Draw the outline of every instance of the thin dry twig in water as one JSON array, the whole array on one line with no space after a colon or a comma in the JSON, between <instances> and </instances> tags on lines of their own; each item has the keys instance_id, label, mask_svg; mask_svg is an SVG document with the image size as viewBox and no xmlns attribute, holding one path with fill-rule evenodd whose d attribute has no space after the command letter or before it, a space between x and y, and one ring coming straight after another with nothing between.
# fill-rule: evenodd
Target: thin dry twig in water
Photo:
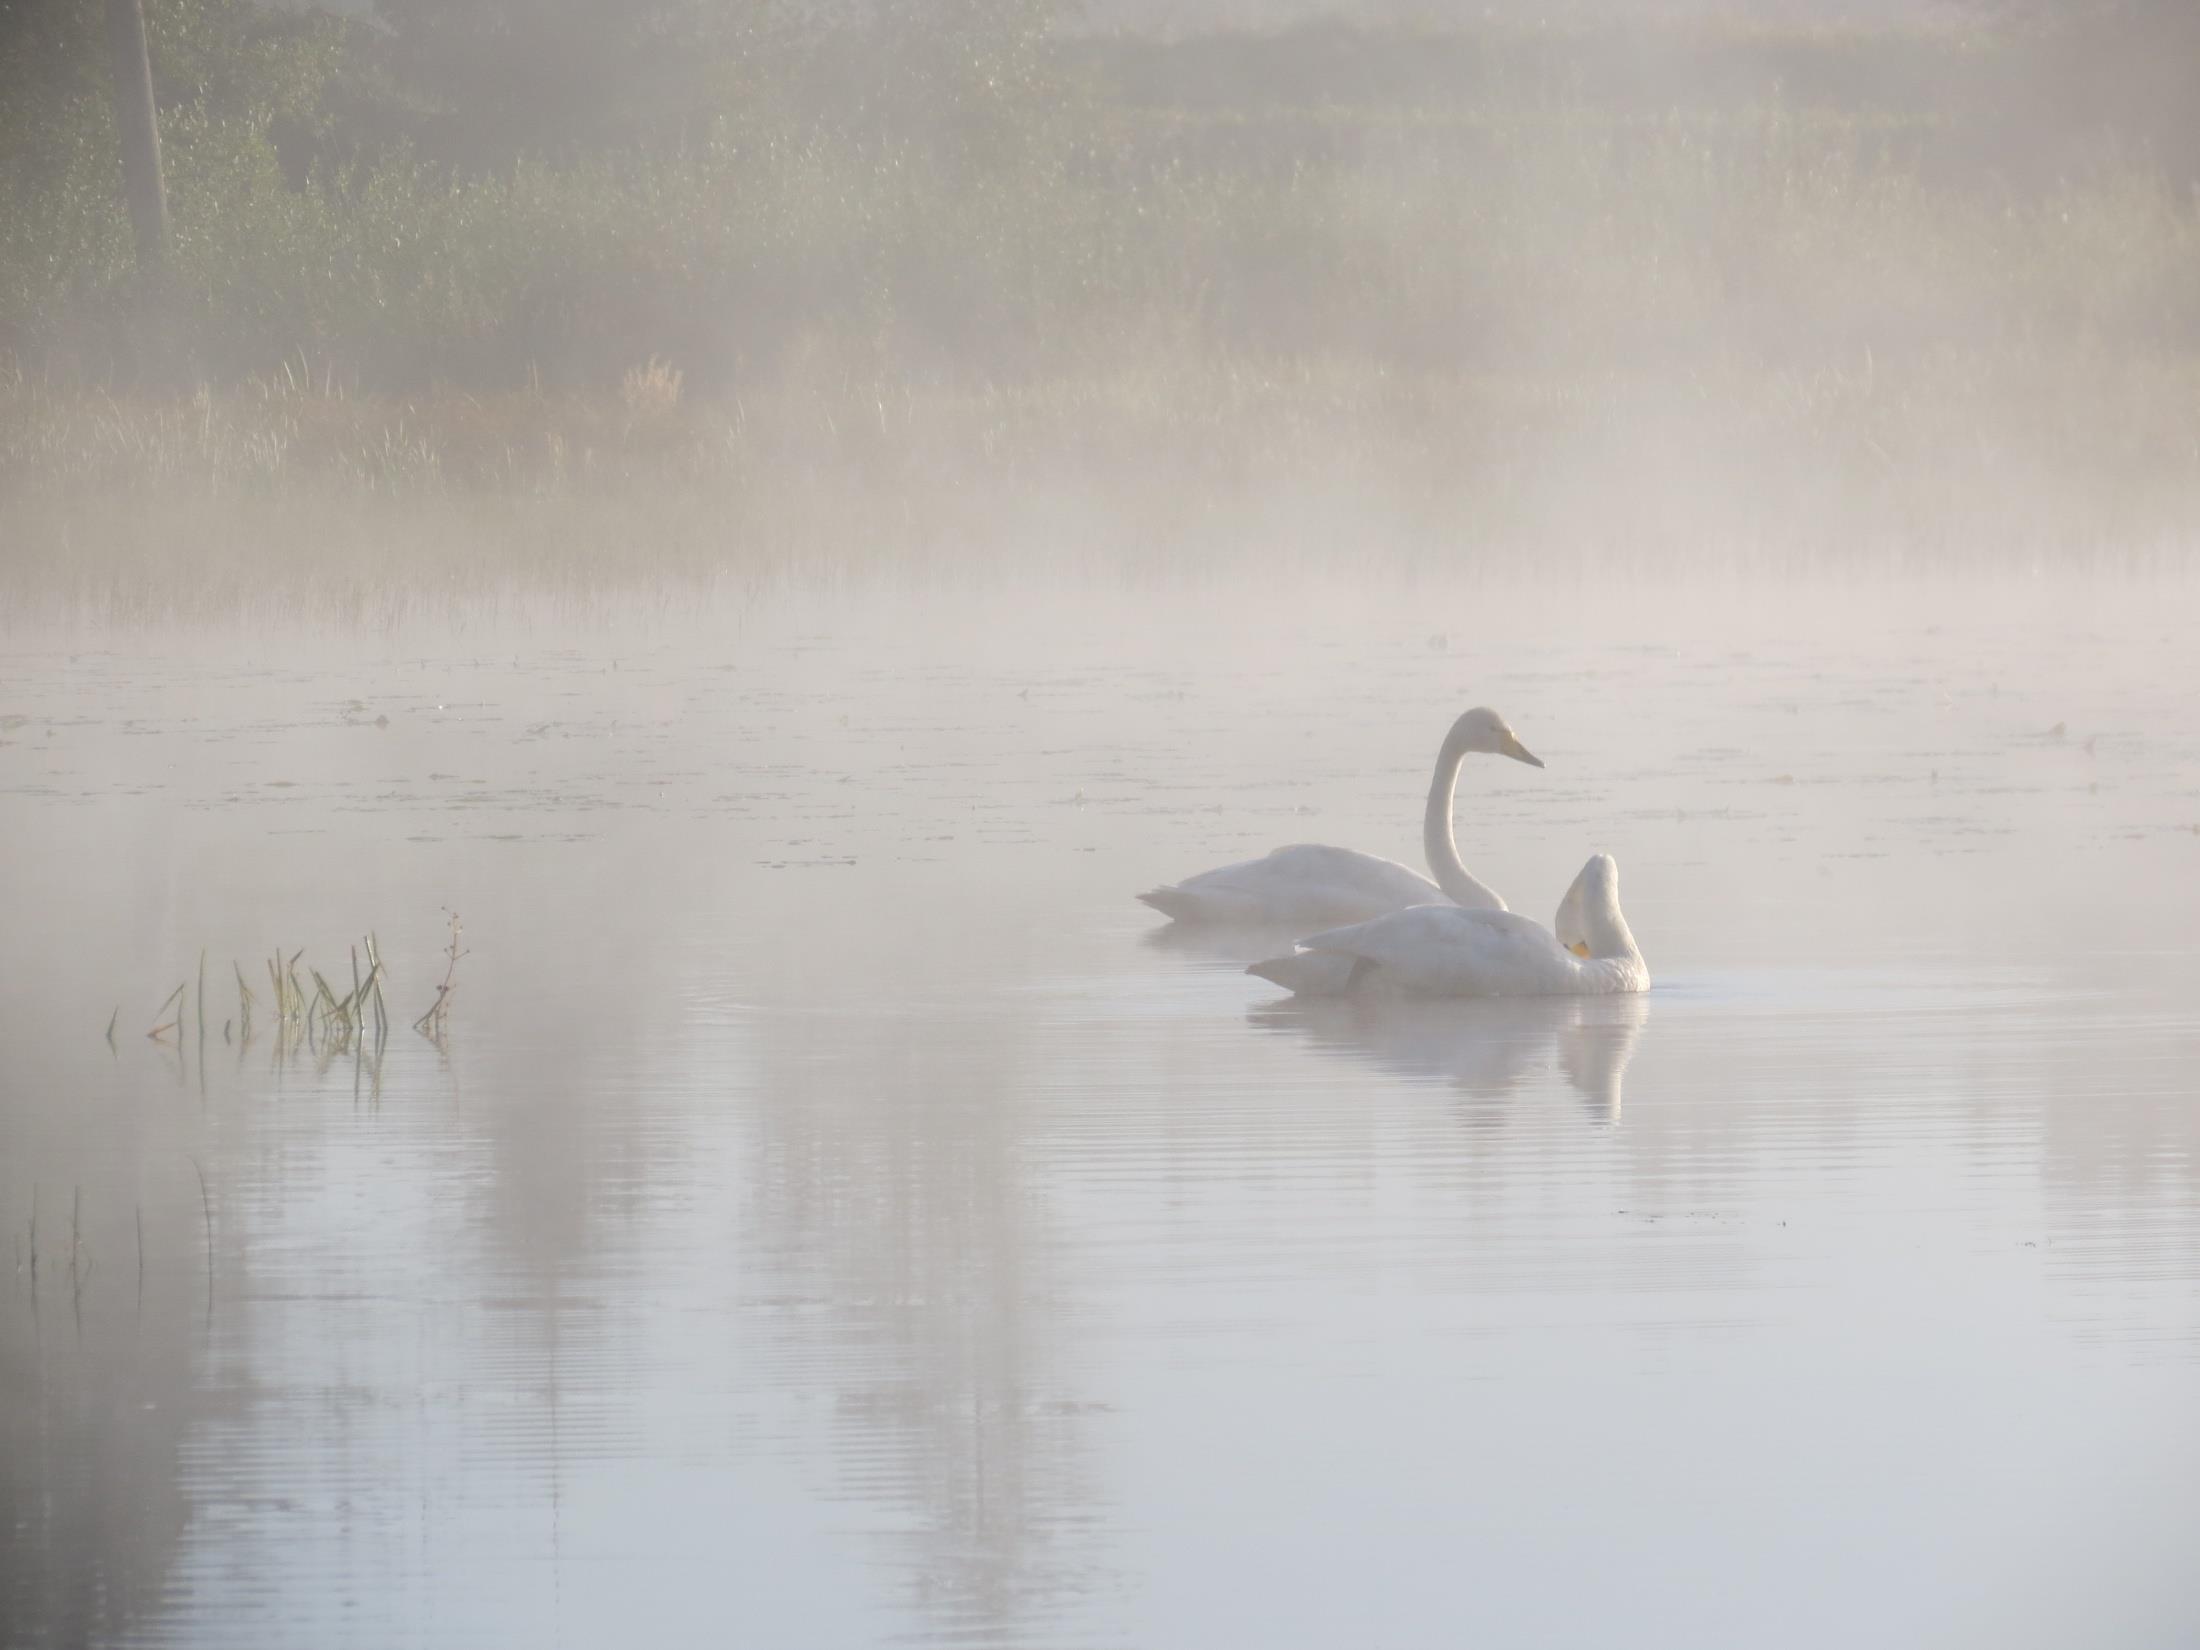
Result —
<instances>
[{"instance_id":1,"label":"thin dry twig in water","mask_svg":"<svg viewBox=\"0 0 2200 1650\"><path fill-rule=\"evenodd\" d=\"M462 924L457 912L450 912L450 936L446 953L448 961L445 977L438 987L435 1001L414 1024L414 1029L431 1040L440 1042L446 1029L449 999L455 988L455 971L457 963L467 953L461 949Z\"/></svg>"},{"instance_id":2,"label":"thin dry twig in water","mask_svg":"<svg viewBox=\"0 0 2200 1650\"><path fill-rule=\"evenodd\" d=\"M154 1027L145 1034L150 1039L159 1040L166 1032L180 1029L180 1007L177 1019L166 1024L160 1024L161 1017L166 1014L170 1006L177 1004L190 983L186 981L180 984L164 1001L160 1009L156 1011Z\"/></svg>"}]
</instances>

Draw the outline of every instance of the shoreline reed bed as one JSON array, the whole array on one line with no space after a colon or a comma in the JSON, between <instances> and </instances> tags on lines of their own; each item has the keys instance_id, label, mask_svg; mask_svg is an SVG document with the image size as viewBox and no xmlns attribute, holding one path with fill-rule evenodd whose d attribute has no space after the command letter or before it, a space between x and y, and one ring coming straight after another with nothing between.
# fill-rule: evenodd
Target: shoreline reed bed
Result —
<instances>
[{"instance_id":1,"label":"shoreline reed bed","mask_svg":"<svg viewBox=\"0 0 2200 1650\"><path fill-rule=\"evenodd\" d=\"M686 397L629 423L601 398L573 395L370 397L258 387L162 399L0 383L0 582L21 614L45 605L117 614L238 613L293 603L384 615L480 594L777 584L874 575L948 578L1003 569L1196 578L1291 563L1329 571L1475 572L1534 566L1658 573L1707 557L1773 569L1935 563L1977 570L2108 556L2184 560L2200 537L2200 355L1886 359L1863 352L1843 365L1789 370L1748 362L1702 362L1684 373L1551 379L1392 372L1342 360L1128 362L1083 379L969 388L889 377L803 384L726 399ZM401 475L384 461L400 445L415 457Z\"/></svg>"}]
</instances>

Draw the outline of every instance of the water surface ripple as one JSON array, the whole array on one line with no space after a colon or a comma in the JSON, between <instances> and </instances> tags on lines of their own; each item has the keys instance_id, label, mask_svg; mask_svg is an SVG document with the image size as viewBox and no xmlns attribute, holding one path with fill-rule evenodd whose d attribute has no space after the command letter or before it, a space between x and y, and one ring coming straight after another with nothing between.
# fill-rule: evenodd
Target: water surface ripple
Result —
<instances>
[{"instance_id":1,"label":"water surface ripple","mask_svg":"<svg viewBox=\"0 0 2200 1650\"><path fill-rule=\"evenodd\" d=\"M1336 592L1229 627L1226 595L781 600L764 609L483 617L393 636L141 632L11 639L0 665L0 1250L0 1642L10 1646L1097 1645L2186 1646L2200 1641L2188 1548L2200 1506L2200 756L2182 591L1972 600L1529 601L1502 639L1474 639L1474 597ZM1411 854L1434 741L1473 702L1497 704L1550 767L1469 766L1460 832L1472 868L1540 918L1591 849L1614 852L1658 988L1644 1000L1517 1005L1294 1004L1240 971L1253 941L1158 934L1133 889L1293 839ZM347 945L377 930L403 1020L432 996L447 905L470 946L442 1048L400 1027L380 1063L240 1039L231 959L257 981L278 946L348 972ZM154 1009L205 951L209 1025L148 1041Z\"/></svg>"}]
</instances>

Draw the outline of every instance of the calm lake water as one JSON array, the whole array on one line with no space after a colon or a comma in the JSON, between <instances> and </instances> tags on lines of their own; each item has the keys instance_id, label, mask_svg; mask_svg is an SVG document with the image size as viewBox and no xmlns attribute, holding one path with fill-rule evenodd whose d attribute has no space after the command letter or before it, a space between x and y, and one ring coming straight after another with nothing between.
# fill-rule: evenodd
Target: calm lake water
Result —
<instances>
[{"instance_id":1,"label":"calm lake water","mask_svg":"<svg viewBox=\"0 0 2200 1650\"><path fill-rule=\"evenodd\" d=\"M0 1643L14 1646L765 1645L2190 1647L2200 1635L2200 769L2190 586L1732 592L1080 589L461 612L396 625L9 631L0 688ZM1415 856L1427 767L1452 716L1486 701L1550 764L1470 763L1459 818L1467 864L1541 920L1590 850L1613 852L1657 989L1631 1002L1295 1009L1239 969L1261 944L1162 937L1134 890L1295 839ZM432 1000L448 906L466 925L444 1045L397 1026L380 1061L240 1036L233 959L260 990L279 947L349 990L352 942L379 933L401 1023ZM177 1033L144 1036L177 981L192 982Z\"/></svg>"}]
</instances>

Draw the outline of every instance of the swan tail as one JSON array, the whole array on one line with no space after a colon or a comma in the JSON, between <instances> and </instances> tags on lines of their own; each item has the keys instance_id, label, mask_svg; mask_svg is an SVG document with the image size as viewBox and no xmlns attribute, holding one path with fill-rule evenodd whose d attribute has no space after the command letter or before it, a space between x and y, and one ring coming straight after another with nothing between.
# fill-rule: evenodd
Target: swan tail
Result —
<instances>
[{"instance_id":1,"label":"swan tail","mask_svg":"<svg viewBox=\"0 0 2200 1650\"><path fill-rule=\"evenodd\" d=\"M1307 996L1338 996L1347 994L1358 982L1360 959L1338 954L1301 951L1292 954L1254 962L1245 970L1248 974L1267 979L1298 995Z\"/></svg>"},{"instance_id":2,"label":"swan tail","mask_svg":"<svg viewBox=\"0 0 2200 1650\"><path fill-rule=\"evenodd\" d=\"M1203 914L1203 906L1198 897L1179 887L1164 885L1138 894L1136 898L1172 920L1179 921L1193 920Z\"/></svg>"}]
</instances>

